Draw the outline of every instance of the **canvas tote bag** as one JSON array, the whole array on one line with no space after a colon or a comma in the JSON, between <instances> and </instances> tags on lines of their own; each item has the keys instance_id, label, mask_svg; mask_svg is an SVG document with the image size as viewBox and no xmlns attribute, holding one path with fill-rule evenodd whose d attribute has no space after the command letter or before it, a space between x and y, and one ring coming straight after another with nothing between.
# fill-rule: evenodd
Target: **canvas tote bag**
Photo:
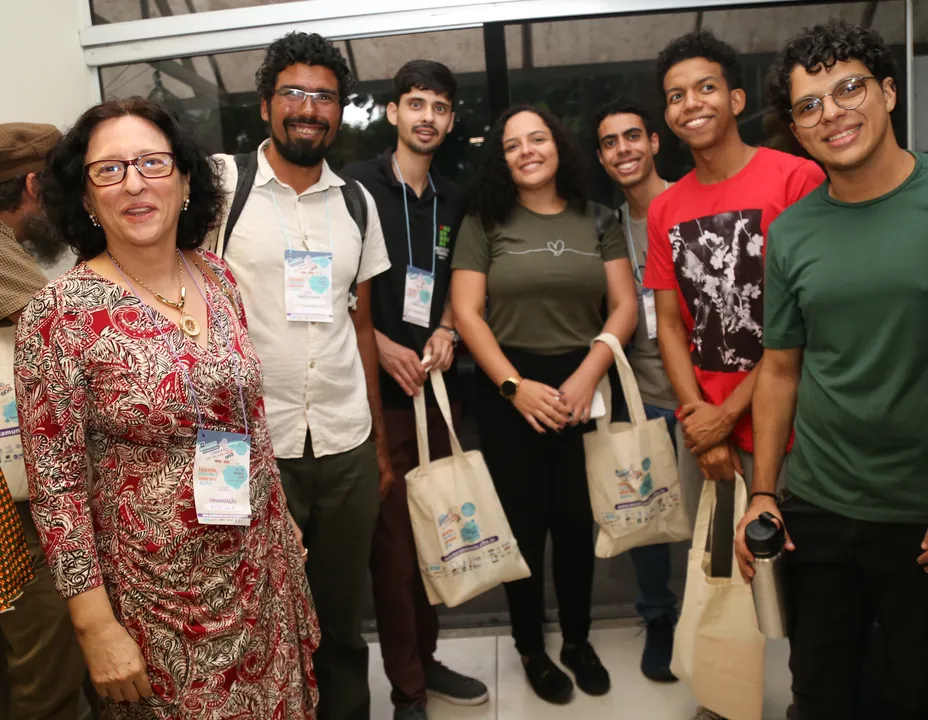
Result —
<instances>
[{"instance_id":1,"label":"canvas tote bag","mask_svg":"<svg viewBox=\"0 0 928 720\"><path fill-rule=\"evenodd\" d=\"M431 604L443 603L449 607L457 606L502 583L530 577L530 571L519 551L482 455L479 451L464 452L454 430L449 402L441 371L431 370L430 377L435 396L449 432L452 456L431 462L424 391L414 397L419 457L419 466L406 475L408 503L422 578Z\"/></svg>"},{"instance_id":2,"label":"canvas tote bag","mask_svg":"<svg viewBox=\"0 0 928 720\"><path fill-rule=\"evenodd\" d=\"M686 540L691 536L691 527L682 501L676 456L665 418L648 420L633 371L616 337L604 332L593 341L602 342L612 349L631 421L627 423L611 422L611 389L608 376L604 376L599 387L604 397L607 410L606 416L596 420L597 430L583 435L589 490L595 519L600 528L596 549L597 558L612 557L635 547Z\"/></svg>"},{"instance_id":3,"label":"canvas tote bag","mask_svg":"<svg viewBox=\"0 0 928 720\"><path fill-rule=\"evenodd\" d=\"M701 705L730 720L761 720L764 696L764 637L759 630L750 585L743 580L734 561L731 578L714 578L709 576L711 548L707 547L716 503L716 481L704 480L689 559L682 612L676 629L671 671L690 688ZM743 477L735 476L734 527L742 520L747 504L747 493ZM718 522L728 522L729 518L714 518Z\"/></svg>"}]
</instances>

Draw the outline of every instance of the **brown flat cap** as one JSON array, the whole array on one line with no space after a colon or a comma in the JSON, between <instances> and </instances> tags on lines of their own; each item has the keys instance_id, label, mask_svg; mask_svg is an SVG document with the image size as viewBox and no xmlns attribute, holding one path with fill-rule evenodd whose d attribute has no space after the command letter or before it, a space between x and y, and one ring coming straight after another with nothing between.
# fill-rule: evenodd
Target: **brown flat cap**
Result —
<instances>
[{"instance_id":1,"label":"brown flat cap","mask_svg":"<svg viewBox=\"0 0 928 720\"><path fill-rule=\"evenodd\" d=\"M0 183L33 172L38 172L44 168L46 156L62 136L60 132L54 125L26 123L0 123Z\"/></svg>"}]
</instances>

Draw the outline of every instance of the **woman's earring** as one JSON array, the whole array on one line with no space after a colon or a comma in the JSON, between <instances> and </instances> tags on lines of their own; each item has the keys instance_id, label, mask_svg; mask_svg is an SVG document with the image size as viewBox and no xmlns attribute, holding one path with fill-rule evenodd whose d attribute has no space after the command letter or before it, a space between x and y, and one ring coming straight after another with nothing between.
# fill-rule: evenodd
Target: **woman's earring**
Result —
<instances>
[{"instance_id":1,"label":"woman's earring","mask_svg":"<svg viewBox=\"0 0 928 720\"><path fill-rule=\"evenodd\" d=\"M183 211L188 211L190 202L189 195L185 200L182 210Z\"/></svg>"},{"instance_id":2,"label":"woman's earring","mask_svg":"<svg viewBox=\"0 0 928 720\"><path fill-rule=\"evenodd\" d=\"M93 212L89 213L89 217L94 227L100 227L100 225L97 218Z\"/></svg>"}]
</instances>

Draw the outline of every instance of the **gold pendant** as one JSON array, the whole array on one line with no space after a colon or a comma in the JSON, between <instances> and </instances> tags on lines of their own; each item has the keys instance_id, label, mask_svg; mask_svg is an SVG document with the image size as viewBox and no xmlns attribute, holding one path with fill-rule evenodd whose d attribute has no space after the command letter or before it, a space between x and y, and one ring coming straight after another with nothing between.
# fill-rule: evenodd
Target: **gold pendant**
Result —
<instances>
[{"instance_id":1,"label":"gold pendant","mask_svg":"<svg viewBox=\"0 0 928 720\"><path fill-rule=\"evenodd\" d=\"M195 338L201 333L201 327L196 318L188 314L183 314L180 319L179 326L183 333L189 337Z\"/></svg>"}]
</instances>

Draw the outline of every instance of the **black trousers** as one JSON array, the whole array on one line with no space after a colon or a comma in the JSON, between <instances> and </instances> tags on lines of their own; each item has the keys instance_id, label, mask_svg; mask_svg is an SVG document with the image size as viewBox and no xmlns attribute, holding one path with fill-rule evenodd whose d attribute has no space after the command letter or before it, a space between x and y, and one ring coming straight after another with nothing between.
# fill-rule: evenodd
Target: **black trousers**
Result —
<instances>
[{"instance_id":1,"label":"black trousers","mask_svg":"<svg viewBox=\"0 0 928 720\"><path fill-rule=\"evenodd\" d=\"M826 511L793 495L781 504L786 525L797 549L787 555L787 590L792 614L789 631L794 694L801 720L853 720L864 717L860 692L872 678L861 675L874 619L879 623L883 647L871 649L882 656L885 682L880 720L928 720L928 573L916 562L928 525L902 524L858 521Z\"/></svg>"},{"instance_id":2,"label":"black trousers","mask_svg":"<svg viewBox=\"0 0 928 720\"><path fill-rule=\"evenodd\" d=\"M545 618L544 579L545 550L548 533L552 536L554 584L558 603L560 624L565 643L574 644L586 642L589 633L594 561L594 525L587 484L581 427L538 434L508 400L502 399L496 386L478 368L475 386L476 416L481 447L499 497L521 551L532 573L530 578L506 584L506 591L516 648L523 655L544 651L543 623ZM503 349L521 376L558 388L578 367L586 355L586 349L556 356L540 356L516 350Z\"/></svg>"}]
</instances>

